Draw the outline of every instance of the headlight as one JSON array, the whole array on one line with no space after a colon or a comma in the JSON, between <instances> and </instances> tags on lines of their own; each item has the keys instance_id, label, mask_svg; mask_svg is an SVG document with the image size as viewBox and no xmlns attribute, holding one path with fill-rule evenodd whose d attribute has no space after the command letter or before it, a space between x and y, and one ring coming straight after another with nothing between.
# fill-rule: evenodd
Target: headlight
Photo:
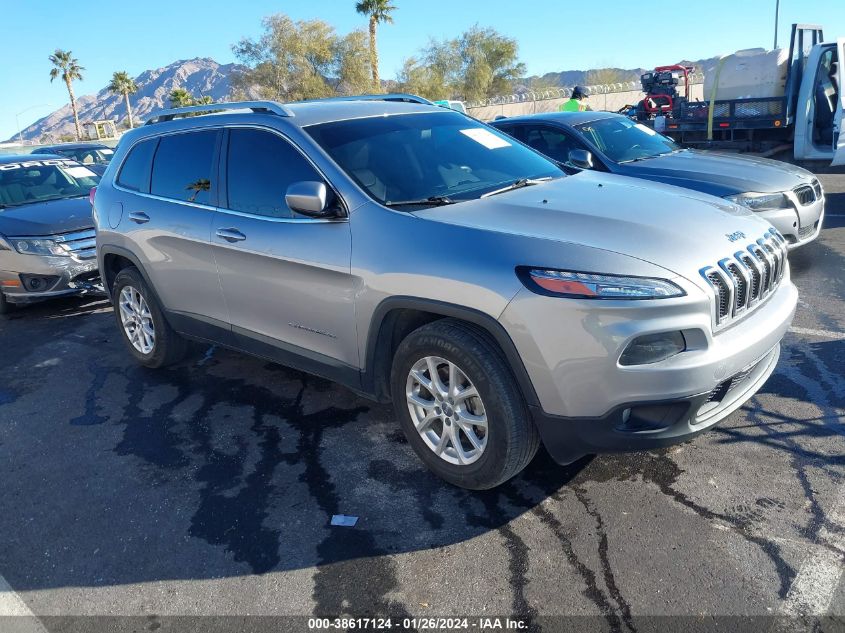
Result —
<instances>
[{"instance_id":1,"label":"headlight","mask_svg":"<svg viewBox=\"0 0 845 633\"><path fill-rule=\"evenodd\" d=\"M666 279L634 277L542 269L519 269L518 274L525 285L531 290L540 294L565 297L601 299L659 299L684 296L685 292L679 286Z\"/></svg>"},{"instance_id":2,"label":"headlight","mask_svg":"<svg viewBox=\"0 0 845 633\"><path fill-rule=\"evenodd\" d=\"M783 209L791 206L786 196L782 193L763 193L747 192L739 194L724 197L728 200L746 207L753 211L761 211Z\"/></svg>"},{"instance_id":3,"label":"headlight","mask_svg":"<svg viewBox=\"0 0 845 633\"><path fill-rule=\"evenodd\" d=\"M55 241L50 239L18 239L12 238L11 241L17 251L22 254L28 254L44 256L69 256L69 253Z\"/></svg>"}]
</instances>

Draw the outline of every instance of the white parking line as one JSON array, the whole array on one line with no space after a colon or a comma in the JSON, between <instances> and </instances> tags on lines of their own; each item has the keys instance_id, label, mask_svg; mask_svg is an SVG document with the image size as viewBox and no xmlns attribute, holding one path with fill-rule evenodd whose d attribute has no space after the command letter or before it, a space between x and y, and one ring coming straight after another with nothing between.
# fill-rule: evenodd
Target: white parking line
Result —
<instances>
[{"instance_id":1,"label":"white parking line","mask_svg":"<svg viewBox=\"0 0 845 633\"><path fill-rule=\"evenodd\" d=\"M845 340L845 332L838 332L827 330L797 327L793 326L788 330L793 333L830 339L835 340Z\"/></svg>"},{"instance_id":2,"label":"white parking line","mask_svg":"<svg viewBox=\"0 0 845 633\"><path fill-rule=\"evenodd\" d=\"M0 617L14 616L3 620L4 633L48 633L46 628L11 587L2 575L0 575Z\"/></svg>"},{"instance_id":3,"label":"white parking line","mask_svg":"<svg viewBox=\"0 0 845 633\"><path fill-rule=\"evenodd\" d=\"M813 616L826 615L828 611L843 572L843 561L840 553L845 547L845 534L842 530L845 525L845 487L841 488L833 509L827 516L828 521L836 526L832 531L825 526L819 531L818 542L815 546L815 551L803 561L782 605L781 613L791 616Z\"/></svg>"}]
</instances>

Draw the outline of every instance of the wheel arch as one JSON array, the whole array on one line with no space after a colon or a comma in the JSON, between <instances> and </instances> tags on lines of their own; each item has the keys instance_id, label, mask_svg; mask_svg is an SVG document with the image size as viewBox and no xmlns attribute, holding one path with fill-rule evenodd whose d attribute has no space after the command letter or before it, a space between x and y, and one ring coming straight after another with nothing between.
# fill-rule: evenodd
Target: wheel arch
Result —
<instances>
[{"instance_id":1,"label":"wheel arch","mask_svg":"<svg viewBox=\"0 0 845 633\"><path fill-rule=\"evenodd\" d=\"M394 353L403 339L412 331L428 323L445 318L451 318L470 324L487 338L489 342L500 350L528 405L536 407L539 403L536 392L514 343L503 326L492 316L472 308L434 300L408 296L395 296L383 300L374 311L369 328L364 352L365 368L362 377L364 390L373 394L380 402L390 401L390 374Z\"/></svg>"}]
</instances>

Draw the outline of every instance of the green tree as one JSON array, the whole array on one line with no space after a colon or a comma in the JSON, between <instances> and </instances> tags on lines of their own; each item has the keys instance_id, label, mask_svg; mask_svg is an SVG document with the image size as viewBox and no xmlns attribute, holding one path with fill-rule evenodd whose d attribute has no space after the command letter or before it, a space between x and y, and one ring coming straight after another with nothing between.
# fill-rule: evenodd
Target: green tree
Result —
<instances>
[{"instance_id":1,"label":"green tree","mask_svg":"<svg viewBox=\"0 0 845 633\"><path fill-rule=\"evenodd\" d=\"M124 71L120 71L114 73L110 83L107 88L112 93L119 96L123 96L126 106L128 121L128 125L130 129L134 127L130 102L129 98L130 94L134 94L138 89L136 82Z\"/></svg>"},{"instance_id":2,"label":"green tree","mask_svg":"<svg viewBox=\"0 0 845 633\"><path fill-rule=\"evenodd\" d=\"M463 83L461 93L465 101L472 101L512 92L514 83L525 74L525 66L518 61L518 45L515 39L500 34L492 28L480 28L477 24L457 39L456 46L460 60L458 84Z\"/></svg>"},{"instance_id":3,"label":"green tree","mask_svg":"<svg viewBox=\"0 0 845 633\"><path fill-rule=\"evenodd\" d=\"M71 51L64 51L60 49L56 49L49 57L49 61L54 65L50 72L50 78L51 82L60 77L65 82L69 96L74 119L77 140L82 140L82 133L77 110L76 100L72 84L74 80L83 81L82 71L85 70L73 56Z\"/></svg>"},{"instance_id":4,"label":"green tree","mask_svg":"<svg viewBox=\"0 0 845 633\"><path fill-rule=\"evenodd\" d=\"M422 49L418 57L407 59L397 80L404 90L425 96L444 98L458 98L468 101L474 101L497 95L512 93L514 85L525 73L525 66L518 61L518 46L515 40L502 35L490 28L481 28L476 25L457 38L450 40L430 40L427 46Z\"/></svg>"},{"instance_id":5,"label":"green tree","mask_svg":"<svg viewBox=\"0 0 845 633\"><path fill-rule=\"evenodd\" d=\"M405 60L402 69L397 77L399 91L418 95L431 100L445 99L453 95L445 83L445 75L434 65L428 63L423 59L412 57Z\"/></svg>"},{"instance_id":6,"label":"green tree","mask_svg":"<svg viewBox=\"0 0 845 633\"><path fill-rule=\"evenodd\" d=\"M380 23L394 23L391 14L396 8L389 0L361 0L356 3L356 11L361 14L368 16L369 22L369 56L371 69L373 88L374 92L381 92L381 85L379 77L378 65L377 36L377 25Z\"/></svg>"},{"instance_id":7,"label":"green tree","mask_svg":"<svg viewBox=\"0 0 845 633\"><path fill-rule=\"evenodd\" d=\"M233 86L238 94L258 94L263 98L281 101L292 101L333 96L337 94L350 94L367 91L370 81L367 65L368 60L365 35L359 30L344 36L339 36L331 25L320 20L293 21L283 13L264 18L264 33L256 40L245 38L233 46L233 53L248 69L233 76Z\"/></svg>"}]
</instances>

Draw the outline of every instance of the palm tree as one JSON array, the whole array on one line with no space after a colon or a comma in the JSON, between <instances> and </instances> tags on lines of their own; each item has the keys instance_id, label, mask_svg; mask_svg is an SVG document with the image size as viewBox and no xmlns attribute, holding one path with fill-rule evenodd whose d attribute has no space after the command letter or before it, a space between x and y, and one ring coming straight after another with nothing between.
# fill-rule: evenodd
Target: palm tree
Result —
<instances>
[{"instance_id":1,"label":"palm tree","mask_svg":"<svg viewBox=\"0 0 845 633\"><path fill-rule=\"evenodd\" d=\"M176 108L189 106L194 104L193 96L186 90L181 88L178 88L171 91L169 98L171 108Z\"/></svg>"},{"instance_id":2,"label":"palm tree","mask_svg":"<svg viewBox=\"0 0 845 633\"><path fill-rule=\"evenodd\" d=\"M356 3L356 12L369 16L369 32L370 58L373 82L375 92L381 92L381 87L378 69L378 56L376 38L377 24L381 22L384 23L393 23L393 17L389 14L397 8L389 2L391 0L361 0Z\"/></svg>"},{"instance_id":3,"label":"palm tree","mask_svg":"<svg viewBox=\"0 0 845 633\"><path fill-rule=\"evenodd\" d=\"M54 53L49 56L49 60L54 66L50 71L50 78L51 82L59 77L65 82L68 91L75 124L77 140L81 140L82 135L75 98L72 85L73 80L83 80L82 73L85 69L79 65L78 60L72 56L71 51L64 51L60 49L56 49Z\"/></svg>"},{"instance_id":4,"label":"palm tree","mask_svg":"<svg viewBox=\"0 0 845 633\"><path fill-rule=\"evenodd\" d=\"M122 95L124 98L128 116L129 128L134 128L132 114L129 98L129 95L137 92L138 87L135 81L124 71L120 71L114 73L110 83L107 88L112 93L116 95Z\"/></svg>"}]
</instances>

